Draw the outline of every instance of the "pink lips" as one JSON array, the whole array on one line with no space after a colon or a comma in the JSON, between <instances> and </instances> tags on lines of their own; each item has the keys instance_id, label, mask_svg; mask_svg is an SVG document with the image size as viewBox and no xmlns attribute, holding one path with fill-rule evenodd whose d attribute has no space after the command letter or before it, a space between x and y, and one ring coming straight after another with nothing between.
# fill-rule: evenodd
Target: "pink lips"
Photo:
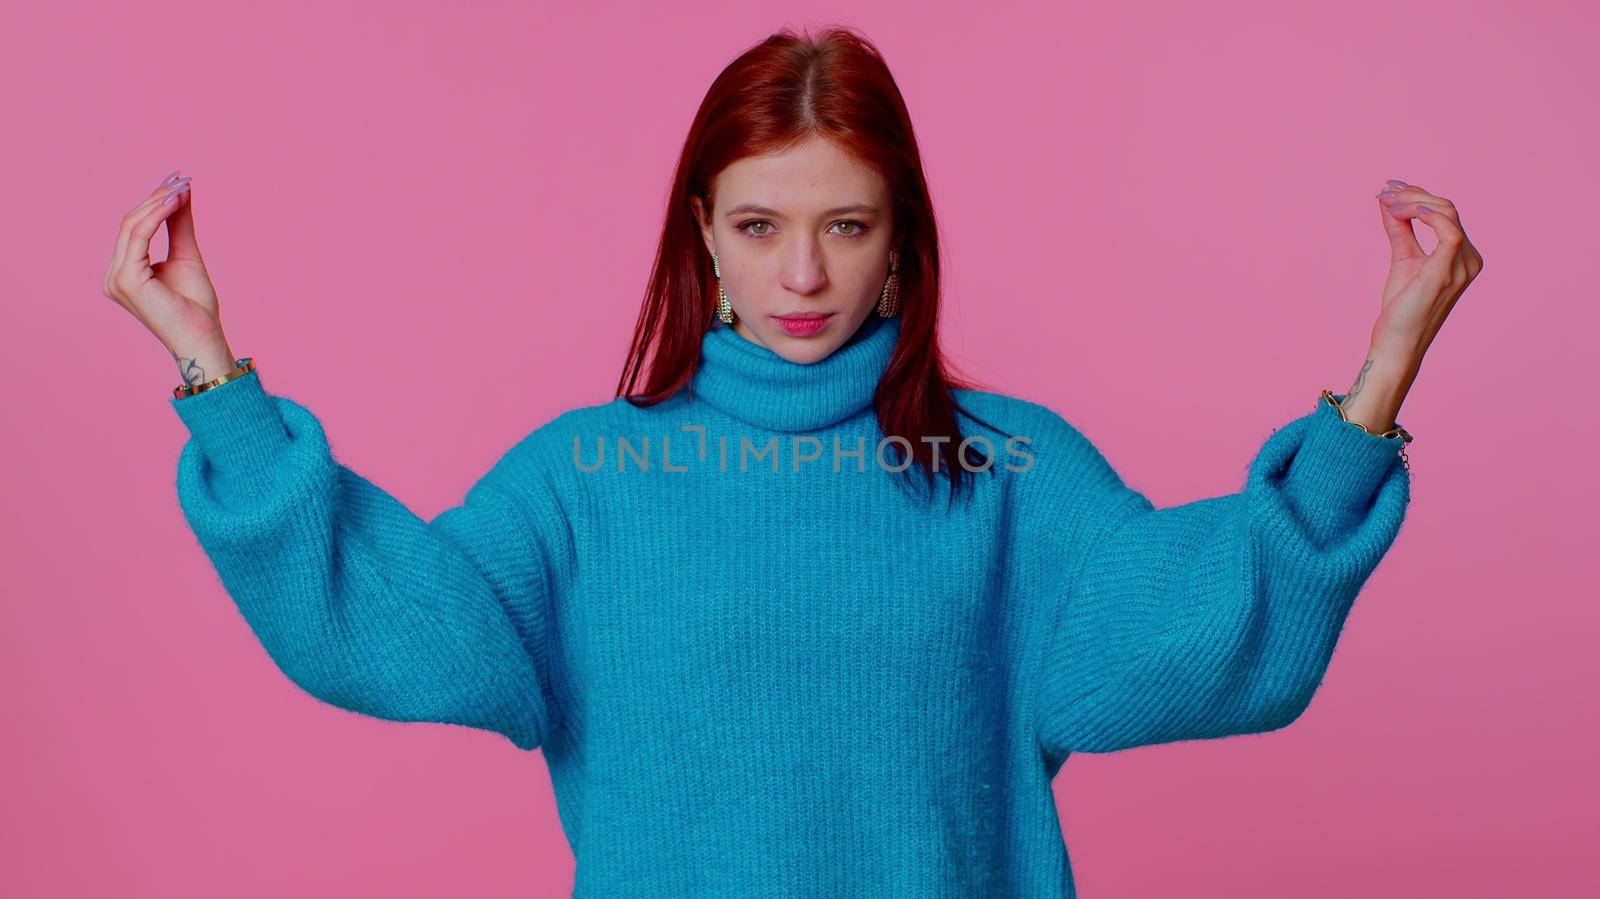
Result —
<instances>
[{"instance_id":1,"label":"pink lips","mask_svg":"<svg viewBox=\"0 0 1600 899\"><path fill-rule=\"evenodd\" d=\"M786 315L774 316L787 333L793 336L811 336L820 331L831 317L833 313L797 313Z\"/></svg>"}]
</instances>

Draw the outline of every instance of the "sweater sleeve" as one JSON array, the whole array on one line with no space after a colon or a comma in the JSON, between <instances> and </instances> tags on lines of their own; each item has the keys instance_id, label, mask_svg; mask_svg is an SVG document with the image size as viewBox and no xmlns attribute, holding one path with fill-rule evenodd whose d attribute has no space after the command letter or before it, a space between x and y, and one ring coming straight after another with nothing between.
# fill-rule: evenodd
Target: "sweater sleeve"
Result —
<instances>
[{"instance_id":1,"label":"sweater sleeve","mask_svg":"<svg viewBox=\"0 0 1600 899\"><path fill-rule=\"evenodd\" d=\"M465 493L464 502L425 522L393 497L334 459L320 421L304 405L264 392L257 371L202 393L170 401L191 435L178 457L177 490L182 512L228 593L269 656L289 679L315 698L350 711L394 721L449 723L500 733L524 751L536 748L557 723L543 651L547 617L547 558L563 524L558 507L550 494L530 487L522 456L515 448Z\"/></svg>"},{"instance_id":2,"label":"sweater sleeve","mask_svg":"<svg viewBox=\"0 0 1600 899\"><path fill-rule=\"evenodd\" d=\"M1110 752L1137 746L1271 731L1288 725L1305 710L1320 683L1354 598L1397 536L1410 498L1409 476L1398 455L1401 439L1374 436L1341 421L1335 408L1318 398L1316 410L1271 433L1252 460L1241 492L1159 509L1123 482L1085 438L1077 437L1084 454L1077 461L1088 542L1070 563L1078 567L1055 608L1040 662L1037 711L1041 746L1055 757L1071 752Z\"/></svg>"}]
</instances>

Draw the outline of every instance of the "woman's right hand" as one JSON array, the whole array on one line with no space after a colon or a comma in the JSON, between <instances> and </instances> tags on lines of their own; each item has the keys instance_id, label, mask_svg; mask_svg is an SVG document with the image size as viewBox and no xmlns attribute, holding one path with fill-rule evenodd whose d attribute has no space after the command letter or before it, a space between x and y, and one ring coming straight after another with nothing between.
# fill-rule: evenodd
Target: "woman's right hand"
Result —
<instances>
[{"instance_id":1,"label":"woman's right hand","mask_svg":"<svg viewBox=\"0 0 1600 899\"><path fill-rule=\"evenodd\" d=\"M175 172L123 218L112 260L103 278L103 293L136 317L173 355L187 384L201 383L233 368L235 363L222 331L216 293L204 265L195 236L189 178L178 178ZM149 242L163 221L167 223L169 249L166 261L152 264L149 258Z\"/></svg>"}]
</instances>

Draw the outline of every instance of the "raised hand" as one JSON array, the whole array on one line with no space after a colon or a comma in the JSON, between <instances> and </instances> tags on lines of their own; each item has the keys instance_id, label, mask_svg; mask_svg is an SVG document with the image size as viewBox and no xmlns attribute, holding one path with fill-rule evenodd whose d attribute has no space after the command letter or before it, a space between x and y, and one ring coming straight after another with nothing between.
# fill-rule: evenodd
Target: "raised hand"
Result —
<instances>
[{"instance_id":1,"label":"raised hand","mask_svg":"<svg viewBox=\"0 0 1600 899\"><path fill-rule=\"evenodd\" d=\"M1389 187L1378 194L1383 224L1391 247L1391 262L1383 293L1383 310L1371 334L1374 350L1412 356L1418 364L1460 296L1483 268L1483 259L1466 235L1455 204L1418 186L1392 180ZM1410 222L1415 218L1434 230L1438 242L1432 254L1423 253Z\"/></svg>"},{"instance_id":2,"label":"raised hand","mask_svg":"<svg viewBox=\"0 0 1600 899\"><path fill-rule=\"evenodd\" d=\"M103 276L102 292L129 312L159 339L176 360L185 383L194 384L214 378L233 367L234 361L222 330L216 293L201 256L194 229L190 179L173 173L123 217L111 262ZM164 221L168 227L168 259L152 264L149 255L150 240Z\"/></svg>"},{"instance_id":3,"label":"raised hand","mask_svg":"<svg viewBox=\"0 0 1600 899\"><path fill-rule=\"evenodd\" d=\"M1462 293L1482 269L1483 258L1467 238L1455 204L1418 186L1392 179L1377 196L1381 219L1391 250L1391 261L1382 294L1382 308L1370 334L1369 350L1361 369L1346 394L1343 405L1349 418L1378 433L1394 427L1399 408L1417 375L1426 352ZM1423 253L1411 223L1416 218L1433 229L1438 241L1433 254Z\"/></svg>"}]
</instances>

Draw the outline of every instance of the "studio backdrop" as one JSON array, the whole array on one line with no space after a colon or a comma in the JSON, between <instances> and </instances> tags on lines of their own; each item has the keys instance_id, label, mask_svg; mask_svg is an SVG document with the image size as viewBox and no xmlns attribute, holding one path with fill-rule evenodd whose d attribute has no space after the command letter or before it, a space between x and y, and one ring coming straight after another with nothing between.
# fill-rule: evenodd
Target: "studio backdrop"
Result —
<instances>
[{"instance_id":1,"label":"studio backdrop","mask_svg":"<svg viewBox=\"0 0 1600 899\"><path fill-rule=\"evenodd\" d=\"M629 895L810 895L818 880L713 880L734 850L776 871L867 872L831 895L1028 895L1249 897L1594 896L1598 652L1595 551L1595 275L1596 16L1584 3L976 4L114 3L70 1L0 12L0 96L6 116L0 482L6 792L0 894L11 897L548 896L588 894L583 846L647 828L683 865L633 873ZM728 64L779 31L815 35L834 25L871 39L903 99L938 233L938 344L955 373L1036 410L1044 439L1081 439L1157 510L1236 495L1264 471L1258 454L1316 428L1323 498L1358 465L1390 465L1321 395L1350 396L1366 379L1405 388L1395 422L1405 433L1403 521L1339 621L1294 643L1295 583L1243 556L1198 552L1124 571L1104 553L1084 558L1100 579L1162 577L1151 617L1224 584L1263 599L1150 618L1120 688L1147 697L1206 649L1197 618L1234 621L1207 702L1287 676L1266 662L1309 652L1283 702L1221 737L1186 703L1137 739L1115 717L1006 763L1007 781L944 780L971 762L870 718L813 768L782 729L765 732L768 781L720 777L716 709L629 734L571 709L618 696L550 688L588 730L541 742L558 719L474 689L486 652L558 622L482 617L485 596L418 586L413 569L362 567L395 543L377 530L297 547L328 563L322 637L400 639L393 615L429 615L440 642L406 644L462 707L497 729L360 712L389 668L317 668L350 655L274 656L270 634L310 593L240 610L244 588L208 554L326 512L301 467L275 483L249 403L278 397L301 452L310 412L334 459L363 480L341 482L341 506L436 521L531 433L569 411L613 402L654 277L690 126ZM785 533L838 546L840 555L791 560L829 579L846 558L899 566L867 595L917 595L928 546L913 529L833 531L780 482L722 510L742 527L671 533L672 565L720 561L749 602L809 634L838 622L762 589L775 560L743 552ZM175 247L161 199L172 189L183 243L197 238L227 337L223 364L165 346L117 295L133 251L159 264ZM1393 334L1394 221L1453 265L1426 341L1373 366L1374 335ZM571 658L585 646L667 653L717 634L642 628L623 590L588 631L543 634ZM1080 514L1069 505L973 532L1007 558L1055 547ZM780 221L774 298L825 297L851 274L798 251ZM200 474L254 462L257 517L197 518ZM880 363L916 317L926 254L904 261L902 307L838 357ZM941 709L1003 658L1000 642L929 674L903 711ZM746 808L765 788L791 798L727 844L708 844L707 809ZM605 736L642 793L633 811L601 803L618 770L584 763L584 741ZM798 678L866 645L767 646ZM1015 827L1016 777L1038 784L1048 840ZM888 695L883 681L786 697L847 713L852 697ZM933 847L894 871L840 849L872 846ZM1048 650L1069 661L1118 648L1084 630ZM718 345L728 364L794 365L749 342ZM748 286L756 257L723 249L720 277ZM553 745L592 799L552 789ZM174 389L212 380L247 356L253 371L182 400ZM343 577L384 585L388 606L355 603ZM944 625L907 612L902 632L934 646ZM519 552L517 531L497 530L470 557ZM911 792L953 814L894 818ZM426 570L465 578L466 549ZM999 859L1040 858L1048 871L996 867ZM709 254L695 264L696 289L714 284ZM961 731L967 747L1014 736ZM855 795L821 770L863 778ZM1015 587L998 565L983 584ZM148 215L148 246L128 235Z\"/></svg>"}]
</instances>

